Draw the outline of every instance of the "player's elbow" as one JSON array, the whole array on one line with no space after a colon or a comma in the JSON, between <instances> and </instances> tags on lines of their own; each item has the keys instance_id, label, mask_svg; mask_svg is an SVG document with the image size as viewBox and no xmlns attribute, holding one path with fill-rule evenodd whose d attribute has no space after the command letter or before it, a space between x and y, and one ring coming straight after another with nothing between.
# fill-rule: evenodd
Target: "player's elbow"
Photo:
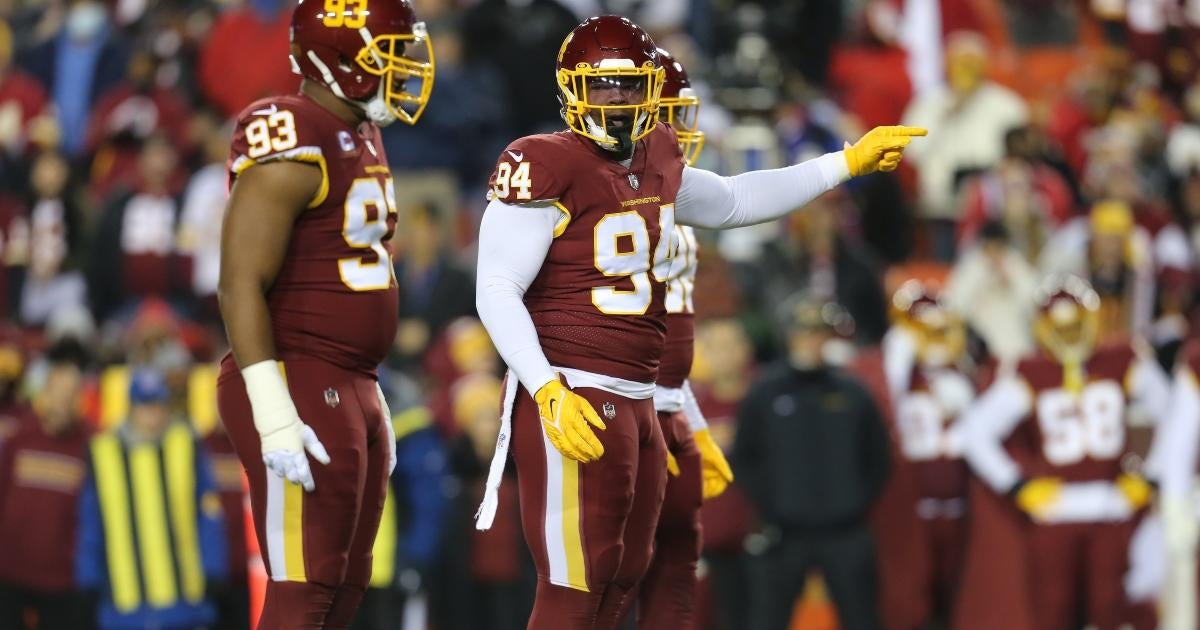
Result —
<instances>
[{"instance_id":1,"label":"player's elbow","mask_svg":"<svg viewBox=\"0 0 1200 630\"><path fill-rule=\"evenodd\" d=\"M233 269L228 269L224 265L219 276L217 291L218 304L221 312L225 314L237 308L237 305L256 295L261 296L265 294L261 283L249 274Z\"/></svg>"}]
</instances>

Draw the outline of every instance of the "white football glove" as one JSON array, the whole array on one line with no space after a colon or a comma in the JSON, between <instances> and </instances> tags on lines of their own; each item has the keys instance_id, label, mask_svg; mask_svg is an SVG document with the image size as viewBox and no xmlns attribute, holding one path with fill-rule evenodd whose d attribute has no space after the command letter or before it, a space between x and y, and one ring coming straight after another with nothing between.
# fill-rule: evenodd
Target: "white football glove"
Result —
<instances>
[{"instance_id":1,"label":"white football glove","mask_svg":"<svg viewBox=\"0 0 1200 630\"><path fill-rule=\"evenodd\" d=\"M266 360L242 369L242 373L251 406L255 427L260 436L262 454L264 463L271 472L288 481L303 486L309 493L316 488L306 453L323 465L328 464L330 457L312 429L301 421L275 360Z\"/></svg>"},{"instance_id":2,"label":"white football glove","mask_svg":"<svg viewBox=\"0 0 1200 630\"><path fill-rule=\"evenodd\" d=\"M388 475L390 476L394 470L397 464L396 445L396 441L392 419L392 415L381 387L377 380L377 393L383 417L383 423L387 430L389 454L388 459Z\"/></svg>"}]
</instances>

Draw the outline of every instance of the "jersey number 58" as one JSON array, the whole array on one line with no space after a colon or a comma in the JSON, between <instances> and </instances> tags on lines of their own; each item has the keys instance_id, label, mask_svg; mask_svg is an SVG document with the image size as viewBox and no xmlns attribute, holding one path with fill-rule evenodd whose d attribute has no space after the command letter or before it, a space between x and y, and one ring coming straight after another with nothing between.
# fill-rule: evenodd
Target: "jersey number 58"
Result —
<instances>
[{"instance_id":1,"label":"jersey number 58","mask_svg":"<svg viewBox=\"0 0 1200 630\"><path fill-rule=\"evenodd\" d=\"M1058 466L1073 464L1087 457L1100 460L1116 458L1120 455L1125 443L1125 429L1124 424L1125 398L1120 386L1111 381L1097 381L1087 385L1077 398L1060 388L1043 392L1037 398L1037 418L1043 438L1043 451L1047 461Z\"/></svg>"}]
</instances>

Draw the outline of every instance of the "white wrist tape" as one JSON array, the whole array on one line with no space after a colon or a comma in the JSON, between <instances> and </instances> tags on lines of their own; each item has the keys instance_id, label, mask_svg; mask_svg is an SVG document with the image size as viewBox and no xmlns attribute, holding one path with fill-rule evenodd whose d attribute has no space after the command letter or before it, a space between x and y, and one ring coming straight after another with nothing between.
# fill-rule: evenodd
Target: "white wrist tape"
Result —
<instances>
[{"instance_id":1,"label":"white wrist tape","mask_svg":"<svg viewBox=\"0 0 1200 630\"><path fill-rule=\"evenodd\" d=\"M265 360L246 367L241 370L252 411L255 427L261 437L263 453L278 450L299 451L302 447L299 431L284 431L301 421L276 361L272 360Z\"/></svg>"}]
</instances>

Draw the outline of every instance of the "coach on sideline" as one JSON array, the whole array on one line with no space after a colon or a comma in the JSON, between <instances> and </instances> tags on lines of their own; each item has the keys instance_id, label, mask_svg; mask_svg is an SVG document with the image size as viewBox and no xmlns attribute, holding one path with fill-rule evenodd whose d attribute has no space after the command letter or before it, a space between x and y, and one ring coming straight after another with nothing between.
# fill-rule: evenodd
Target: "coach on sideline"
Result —
<instances>
[{"instance_id":1,"label":"coach on sideline","mask_svg":"<svg viewBox=\"0 0 1200 630\"><path fill-rule=\"evenodd\" d=\"M835 304L797 295L786 301L781 317L788 342L788 360L769 368L751 388L738 411L738 434L731 455L736 478L758 511L770 546L760 557L763 582L756 590L761 598L755 612L757 629L784 630L789 626L794 601L803 590L810 568L821 570L844 630L876 630L882 627L877 606L878 583L875 545L868 527L868 510L884 486L889 466L888 436L879 410L866 387L827 362L825 354L831 336L852 325L846 312Z\"/></svg>"}]
</instances>

